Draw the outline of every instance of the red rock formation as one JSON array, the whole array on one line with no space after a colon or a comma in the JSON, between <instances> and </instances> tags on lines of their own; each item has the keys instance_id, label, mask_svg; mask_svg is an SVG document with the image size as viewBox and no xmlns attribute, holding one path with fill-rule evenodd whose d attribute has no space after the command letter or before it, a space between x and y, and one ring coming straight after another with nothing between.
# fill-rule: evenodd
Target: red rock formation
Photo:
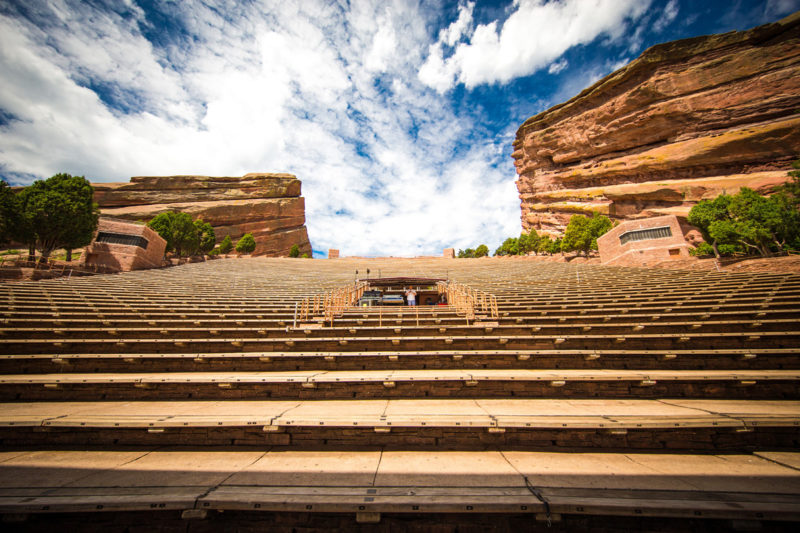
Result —
<instances>
[{"instance_id":1,"label":"red rock formation","mask_svg":"<svg viewBox=\"0 0 800 533\"><path fill-rule=\"evenodd\" d=\"M133 177L129 183L93 183L96 199L104 216L147 222L161 212L180 211L188 213L194 218L201 218L213 226L219 243L227 234L235 241L246 233L251 233L257 242L254 255L287 256L292 245L297 244L301 253L312 254L305 226L304 200L301 196L301 183L295 176L288 174L251 173L241 177L178 176L150 177Z\"/></svg>"},{"instance_id":2,"label":"red rock formation","mask_svg":"<svg viewBox=\"0 0 800 533\"><path fill-rule=\"evenodd\" d=\"M513 155L519 178L517 184L521 201L523 228L561 234L571 214L596 212L623 219L672 214L684 218L695 202L747 186L766 194L788 179L786 172L792 160L800 158L800 12L778 22L745 31L694 38L653 46L625 67L610 74L570 100L526 120L518 130Z\"/></svg>"}]
</instances>

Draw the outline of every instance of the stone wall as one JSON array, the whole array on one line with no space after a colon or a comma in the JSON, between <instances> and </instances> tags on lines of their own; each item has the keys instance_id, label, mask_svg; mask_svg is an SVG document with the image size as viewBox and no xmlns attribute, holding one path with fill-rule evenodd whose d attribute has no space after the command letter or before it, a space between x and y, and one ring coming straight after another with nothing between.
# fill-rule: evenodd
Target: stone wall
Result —
<instances>
[{"instance_id":1,"label":"stone wall","mask_svg":"<svg viewBox=\"0 0 800 533\"><path fill-rule=\"evenodd\" d=\"M672 259L676 260L688 258L690 247L683 233L683 230L675 214L644 219L627 221L619 225L597 239L601 262L608 265L642 266ZM671 236L644 240L633 240L623 244L620 237L631 231L669 227Z\"/></svg>"},{"instance_id":2,"label":"stone wall","mask_svg":"<svg viewBox=\"0 0 800 533\"><path fill-rule=\"evenodd\" d=\"M778 22L749 30L689 39L653 46L625 67L610 74L570 100L526 120L518 130L513 155L517 171L523 228L561 234L572 214L597 212L621 220L671 214L684 218L696 201L723 193L736 193L743 185L767 194L786 179L791 161L800 157L800 12Z\"/></svg>"},{"instance_id":3,"label":"stone wall","mask_svg":"<svg viewBox=\"0 0 800 533\"><path fill-rule=\"evenodd\" d=\"M218 243L227 235L235 242L246 233L251 233L256 241L255 255L288 256L291 246L297 243L301 254L306 253L311 257L311 249L305 225L304 199L301 195L301 182L291 174L250 173L242 177L171 176L133 177L129 183L95 183L95 199L100 206L103 215L130 220L147 222L158 214L167 211L180 211L210 223L214 229Z\"/></svg>"},{"instance_id":4,"label":"stone wall","mask_svg":"<svg viewBox=\"0 0 800 533\"><path fill-rule=\"evenodd\" d=\"M161 266L166 246L166 241L151 229L143 225L100 217L95 240L100 233L109 233L141 237L146 241L146 248L135 245L129 245L95 241L85 248L82 258L82 262L87 265L100 266L116 271L126 271L156 268Z\"/></svg>"}]
</instances>

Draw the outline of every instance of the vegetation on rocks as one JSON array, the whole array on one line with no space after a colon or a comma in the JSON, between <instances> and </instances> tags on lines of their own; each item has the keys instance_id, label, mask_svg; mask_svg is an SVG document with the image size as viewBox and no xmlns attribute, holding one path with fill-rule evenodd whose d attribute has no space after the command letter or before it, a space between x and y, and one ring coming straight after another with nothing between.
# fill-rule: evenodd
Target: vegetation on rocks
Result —
<instances>
[{"instance_id":1,"label":"vegetation on rocks","mask_svg":"<svg viewBox=\"0 0 800 533\"><path fill-rule=\"evenodd\" d=\"M500 247L497 248L494 253L495 256L526 255L531 252L537 253L539 243L542 238L534 230L529 233L521 233L518 238L510 237L505 240Z\"/></svg>"},{"instance_id":2,"label":"vegetation on rocks","mask_svg":"<svg viewBox=\"0 0 800 533\"><path fill-rule=\"evenodd\" d=\"M246 232L240 239L237 243L235 249L237 253L244 254L249 254L253 252L256 247L256 243L252 234Z\"/></svg>"},{"instance_id":3,"label":"vegetation on rocks","mask_svg":"<svg viewBox=\"0 0 800 533\"><path fill-rule=\"evenodd\" d=\"M534 229L527 233L521 233L518 238L511 237L506 239L501 246L495 250L494 256L526 255L530 253L539 254L552 254L576 251L588 256L589 251L597 249L597 238L612 228L613 224L609 218L603 215L595 215L588 217L581 215L573 215L568 223L567 230L563 238L554 239L547 235L539 235Z\"/></svg>"},{"instance_id":4,"label":"vegetation on rocks","mask_svg":"<svg viewBox=\"0 0 800 533\"><path fill-rule=\"evenodd\" d=\"M582 215L573 215L570 219L565 232L561 245L562 252L576 251L588 256L590 251L598 249L597 238L603 235L613 227L613 224L609 218L603 215L594 215L590 218Z\"/></svg>"},{"instance_id":5,"label":"vegetation on rocks","mask_svg":"<svg viewBox=\"0 0 800 533\"><path fill-rule=\"evenodd\" d=\"M800 250L800 170L788 172L792 180L777 188L776 192L768 197L762 196L752 189L744 187L735 195L722 194L712 200L704 200L695 205L689 212L688 221L699 229L706 243L695 250L693 255L701 255L713 252L716 257L738 253L758 254L765 257L787 250ZM793 164L794 169L800 169L800 160Z\"/></svg>"},{"instance_id":6,"label":"vegetation on rocks","mask_svg":"<svg viewBox=\"0 0 800 533\"><path fill-rule=\"evenodd\" d=\"M201 219L193 220L189 214L180 212L169 211L160 214L153 218L147 225L167 241L165 253L172 252L178 256L190 256L199 253L209 253L213 250L216 239L213 227Z\"/></svg>"},{"instance_id":7,"label":"vegetation on rocks","mask_svg":"<svg viewBox=\"0 0 800 533\"><path fill-rule=\"evenodd\" d=\"M233 248L233 243L229 235L226 235L220 244L218 248L219 252L218 253L224 254L228 254Z\"/></svg>"},{"instance_id":8,"label":"vegetation on rocks","mask_svg":"<svg viewBox=\"0 0 800 533\"><path fill-rule=\"evenodd\" d=\"M166 240L166 246L165 253L173 252L178 256L184 256L193 255L199 247L200 239L197 229L190 215L180 212L169 211L160 214L153 218L147 225Z\"/></svg>"},{"instance_id":9,"label":"vegetation on rocks","mask_svg":"<svg viewBox=\"0 0 800 533\"><path fill-rule=\"evenodd\" d=\"M484 257L488 256L489 252L488 248L485 244L481 244L474 249L468 248L465 250L459 250L457 254L457 258L477 258Z\"/></svg>"},{"instance_id":10,"label":"vegetation on rocks","mask_svg":"<svg viewBox=\"0 0 800 533\"><path fill-rule=\"evenodd\" d=\"M294 258L295 258L299 257L300 253L299 247L296 243L290 248L289 257Z\"/></svg>"},{"instance_id":11,"label":"vegetation on rocks","mask_svg":"<svg viewBox=\"0 0 800 533\"><path fill-rule=\"evenodd\" d=\"M199 243L198 250L202 253L210 253L214 248L216 241L216 237L214 229L209 223L205 222L201 219L197 219L194 223L199 236Z\"/></svg>"}]
</instances>

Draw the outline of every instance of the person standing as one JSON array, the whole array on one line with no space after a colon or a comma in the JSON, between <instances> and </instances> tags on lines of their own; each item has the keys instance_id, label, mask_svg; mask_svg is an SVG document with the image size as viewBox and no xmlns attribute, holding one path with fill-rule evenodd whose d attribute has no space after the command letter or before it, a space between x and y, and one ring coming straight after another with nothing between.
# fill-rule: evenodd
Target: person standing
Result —
<instances>
[{"instance_id":1,"label":"person standing","mask_svg":"<svg viewBox=\"0 0 800 533\"><path fill-rule=\"evenodd\" d=\"M416 304L416 291L414 291L413 287L410 287L405 293L406 299L407 297L407 302L408 306L415 306Z\"/></svg>"}]
</instances>

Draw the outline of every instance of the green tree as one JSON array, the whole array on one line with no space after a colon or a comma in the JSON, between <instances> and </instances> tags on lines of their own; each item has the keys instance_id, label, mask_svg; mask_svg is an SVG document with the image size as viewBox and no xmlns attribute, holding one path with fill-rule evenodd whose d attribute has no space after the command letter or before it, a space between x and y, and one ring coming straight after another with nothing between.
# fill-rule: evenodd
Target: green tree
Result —
<instances>
[{"instance_id":1,"label":"green tree","mask_svg":"<svg viewBox=\"0 0 800 533\"><path fill-rule=\"evenodd\" d=\"M202 253L209 253L214 247L216 242L216 238L214 230L212 226L201 219L194 220L194 222L199 238L198 250Z\"/></svg>"},{"instance_id":2,"label":"green tree","mask_svg":"<svg viewBox=\"0 0 800 533\"><path fill-rule=\"evenodd\" d=\"M787 173L792 179L777 188L776 192L769 198L776 203L780 212L781 222L776 231L776 236L783 246L796 250L800 249L800 160L792 163L793 168L798 169Z\"/></svg>"},{"instance_id":3,"label":"green tree","mask_svg":"<svg viewBox=\"0 0 800 533\"><path fill-rule=\"evenodd\" d=\"M732 197L728 208L729 220L718 221L711 224L709 228L710 235L719 242L732 244L738 242L766 257L771 255L770 246L774 243L780 251L782 245L775 235L781 231L782 223L780 204L759 194L747 187L743 187L737 194Z\"/></svg>"},{"instance_id":4,"label":"green tree","mask_svg":"<svg viewBox=\"0 0 800 533\"><path fill-rule=\"evenodd\" d=\"M295 258L299 257L300 253L299 246L295 243L290 249L289 253L289 257L294 258Z\"/></svg>"},{"instance_id":5,"label":"green tree","mask_svg":"<svg viewBox=\"0 0 800 533\"><path fill-rule=\"evenodd\" d=\"M565 252L574 251L583 252L587 257L591 250L597 250L597 238L604 234L614 226L609 218L603 215L594 214L591 218L580 215L573 215L570 219L562 241L561 250Z\"/></svg>"},{"instance_id":6,"label":"green tree","mask_svg":"<svg viewBox=\"0 0 800 533\"><path fill-rule=\"evenodd\" d=\"M484 244L480 244L475 250L475 252L474 257L478 258L481 257L485 257L489 255L489 251L488 247Z\"/></svg>"},{"instance_id":7,"label":"green tree","mask_svg":"<svg viewBox=\"0 0 800 533\"><path fill-rule=\"evenodd\" d=\"M551 253L550 250L553 242L550 236L546 235L540 237L537 246L537 253L547 254Z\"/></svg>"},{"instance_id":8,"label":"green tree","mask_svg":"<svg viewBox=\"0 0 800 533\"><path fill-rule=\"evenodd\" d=\"M160 214L153 218L147 225L165 239L166 243L165 253L169 252L173 252L178 256L192 255L197 251L200 245L200 234L197 227L188 213L168 211Z\"/></svg>"},{"instance_id":9,"label":"green tree","mask_svg":"<svg viewBox=\"0 0 800 533\"><path fill-rule=\"evenodd\" d=\"M253 252L256 247L256 243L251 233L245 233L240 239L237 243L235 249L239 253L244 254L248 254Z\"/></svg>"},{"instance_id":10,"label":"green tree","mask_svg":"<svg viewBox=\"0 0 800 533\"><path fill-rule=\"evenodd\" d=\"M224 254L228 254L233 248L233 244L231 239L229 235L226 235L219 245L219 253Z\"/></svg>"},{"instance_id":11,"label":"green tree","mask_svg":"<svg viewBox=\"0 0 800 533\"><path fill-rule=\"evenodd\" d=\"M8 184L4 181L0 180L0 245L5 245L12 239L14 228L14 220L17 214L17 205L16 196Z\"/></svg>"},{"instance_id":12,"label":"green tree","mask_svg":"<svg viewBox=\"0 0 800 533\"><path fill-rule=\"evenodd\" d=\"M553 240L548 244L547 252L553 255L563 251L563 243L561 238Z\"/></svg>"},{"instance_id":13,"label":"green tree","mask_svg":"<svg viewBox=\"0 0 800 533\"><path fill-rule=\"evenodd\" d=\"M712 200L702 200L690 209L687 219L689 223L698 228L705 241L711 245L715 256L720 259L720 252L718 246L719 242L711 235L710 228L713 223L731 220L727 210L731 200L731 195L722 194Z\"/></svg>"},{"instance_id":14,"label":"green tree","mask_svg":"<svg viewBox=\"0 0 800 533\"><path fill-rule=\"evenodd\" d=\"M501 246L496 249L494 255L497 256L501 256L518 255L519 251L519 244L518 239L513 237L509 237L503 242Z\"/></svg>"},{"instance_id":15,"label":"green tree","mask_svg":"<svg viewBox=\"0 0 800 533\"><path fill-rule=\"evenodd\" d=\"M519 238L517 239L518 243L518 255L526 255L530 252L537 253L538 243L540 238L536 231L532 229L529 233L521 233Z\"/></svg>"},{"instance_id":16,"label":"green tree","mask_svg":"<svg viewBox=\"0 0 800 533\"><path fill-rule=\"evenodd\" d=\"M97 204L93 202L93 187L84 177L61 173L44 180L39 180L27 187L19 194L18 203L20 211L20 219L15 238L29 245L33 244L41 251L43 261L47 259L55 248L66 247L70 252L72 248L88 245L92 241L99 217L99 209Z\"/></svg>"},{"instance_id":17,"label":"green tree","mask_svg":"<svg viewBox=\"0 0 800 533\"><path fill-rule=\"evenodd\" d=\"M12 213L9 214L8 222L10 225L10 234L12 239L26 245L28 249L28 261L35 261L36 241L36 234L33 227L33 222L31 218L31 213L27 208L31 196L23 189L20 193L16 194L11 205Z\"/></svg>"},{"instance_id":18,"label":"green tree","mask_svg":"<svg viewBox=\"0 0 800 533\"><path fill-rule=\"evenodd\" d=\"M471 248L467 248L466 250L459 250L458 253L458 257L461 258L474 258L475 256L475 250Z\"/></svg>"}]
</instances>

